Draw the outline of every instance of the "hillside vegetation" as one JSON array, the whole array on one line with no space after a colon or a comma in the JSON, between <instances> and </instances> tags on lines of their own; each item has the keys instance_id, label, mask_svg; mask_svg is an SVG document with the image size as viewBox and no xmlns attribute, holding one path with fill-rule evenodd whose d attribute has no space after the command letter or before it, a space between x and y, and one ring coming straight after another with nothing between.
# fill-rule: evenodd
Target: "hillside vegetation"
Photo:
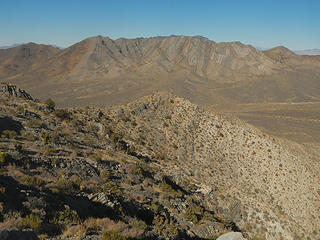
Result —
<instances>
[{"instance_id":1,"label":"hillside vegetation","mask_svg":"<svg viewBox=\"0 0 320 240\"><path fill-rule=\"evenodd\" d=\"M0 166L0 229L32 230L39 238L52 239L214 239L227 232L240 232L247 240L306 239L317 239L320 233L319 186L319 163L306 153L300 145L269 136L235 118L228 118L206 111L185 99L163 92L147 96L130 103L107 108L83 107L64 109L57 108L52 100L41 103L33 100L25 91L9 85L2 85L0 108Z\"/></svg>"}]
</instances>

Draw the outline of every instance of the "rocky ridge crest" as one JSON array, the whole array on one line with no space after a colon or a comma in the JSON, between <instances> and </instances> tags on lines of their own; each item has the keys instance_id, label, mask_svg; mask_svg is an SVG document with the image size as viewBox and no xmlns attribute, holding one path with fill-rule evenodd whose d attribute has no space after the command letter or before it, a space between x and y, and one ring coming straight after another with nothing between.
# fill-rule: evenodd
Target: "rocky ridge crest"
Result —
<instances>
[{"instance_id":1,"label":"rocky ridge crest","mask_svg":"<svg viewBox=\"0 0 320 240\"><path fill-rule=\"evenodd\" d=\"M17 228L24 229L31 226L38 234L43 234L52 239L69 239L74 236L100 238L102 234L116 234L130 239L148 239L152 238L169 239L206 239L215 238L224 233L234 231L239 232L248 240L260 238L268 240L285 239L315 239L319 231L319 163L313 160L296 144L271 137L237 119L231 119L206 111L186 100L169 93L163 92L141 98L131 103L104 109L95 107L48 110L46 105L21 98L1 96L0 120L2 125L0 148L2 158L0 179L1 219L0 228Z\"/></svg>"}]
</instances>

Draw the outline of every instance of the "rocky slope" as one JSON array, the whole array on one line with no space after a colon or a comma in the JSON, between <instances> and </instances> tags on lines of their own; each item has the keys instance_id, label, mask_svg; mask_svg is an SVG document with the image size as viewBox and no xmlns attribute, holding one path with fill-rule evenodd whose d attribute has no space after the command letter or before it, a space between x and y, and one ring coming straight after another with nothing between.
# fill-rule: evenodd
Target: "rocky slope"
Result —
<instances>
[{"instance_id":1,"label":"rocky slope","mask_svg":"<svg viewBox=\"0 0 320 240\"><path fill-rule=\"evenodd\" d=\"M39 97L44 98L48 95L57 99L59 105L64 106L94 105L102 106L123 103L159 90L170 91L201 105L222 104L226 102L237 103L299 101L319 101L319 92L320 60L316 58L311 59L307 56L299 56L291 52L287 56L290 61L283 61L281 53L271 51L261 52L250 46L239 42L217 43L202 37L175 36L165 37L127 39L122 38L114 40L99 36L86 39L68 48L62 50L47 59L42 59L35 65L28 65L28 68L21 68L9 74L6 72L0 75L1 80L17 83ZM0 66L7 66L0 62ZM9 57L4 55L4 59Z\"/></svg>"},{"instance_id":2,"label":"rocky slope","mask_svg":"<svg viewBox=\"0 0 320 240\"><path fill-rule=\"evenodd\" d=\"M214 239L225 232L238 231L247 239L318 239L320 230L319 195L319 161L314 161L299 145L273 138L236 119L228 119L206 111L186 100L167 93L159 93L145 97L128 104L102 109L92 107L54 110L54 104L49 100L45 104L6 95L1 93L0 119L1 123L0 157L1 161L0 189L1 215L0 229L17 228L23 230L31 226L40 238L63 239L83 238L88 239L110 238L153 239L160 238L173 239Z\"/></svg>"}]
</instances>

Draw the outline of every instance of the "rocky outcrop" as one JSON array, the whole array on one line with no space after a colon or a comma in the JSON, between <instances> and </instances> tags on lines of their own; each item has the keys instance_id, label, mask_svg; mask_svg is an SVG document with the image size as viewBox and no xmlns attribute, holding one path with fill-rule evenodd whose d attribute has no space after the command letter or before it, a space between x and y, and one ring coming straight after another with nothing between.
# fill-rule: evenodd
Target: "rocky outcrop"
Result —
<instances>
[{"instance_id":1,"label":"rocky outcrop","mask_svg":"<svg viewBox=\"0 0 320 240\"><path fill-rule=\"evenodd\" d=\"M8 96L10 96L27 99L28 100L33 100L33 99L30 94L25 91L25 90L18 88L14 85L9 84L5 83L1 83L0 86L0 94Z\"/></svg>"},{"instance_id":2,"label":"rocky outcrop","mask_svg":"<svg viewBox=\"0 0 320 240\"><path fill-rule=\"evenodd\" d=\"M242 235L241 233L237 232L231 232L224 234L217 238L217 240L246 240Z\"/></svg>"}]
</instances>

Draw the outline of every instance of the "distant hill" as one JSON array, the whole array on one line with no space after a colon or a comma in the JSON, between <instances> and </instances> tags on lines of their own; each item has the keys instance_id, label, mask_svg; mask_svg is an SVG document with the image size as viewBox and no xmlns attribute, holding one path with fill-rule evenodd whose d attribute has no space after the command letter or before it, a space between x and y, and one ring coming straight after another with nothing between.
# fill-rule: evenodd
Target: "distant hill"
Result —
<instances>
[{"instance_id":1,"label":"distant hill","mask_svg":"<svg viewBox=\"0 0 320 240\"><path fill-rule=\"evenodd\" d=\"M5 49L17 47L18 46L23 44L11 44L13 45L4 46L0 46L0 49Z\"/></svg>"},{"instance_id":2,"label":"distant hill","mask_svg":"<svg viewBox=\"0 0 320 240\"><path fill-rule=\"evenodd\" d=\"M5 79L9 77L13 76L17 74L23 74L40 65L58 53L60 49L47 45L38 44L32 43L28 43L26 44L20 45L16 47L5 49L0 49L0 79Z\"/></svg>"},{"instance_id":3,"label":"distant hill","mask_svg":"<svg viewBox=\"0 0 320 240\"><path fill-rule=\"evenodd\" d=\"M320 55L320 49L312 49L310 50L301 50L293 51L297 54L302 55Z\"/></svg>"}]
</instances>

